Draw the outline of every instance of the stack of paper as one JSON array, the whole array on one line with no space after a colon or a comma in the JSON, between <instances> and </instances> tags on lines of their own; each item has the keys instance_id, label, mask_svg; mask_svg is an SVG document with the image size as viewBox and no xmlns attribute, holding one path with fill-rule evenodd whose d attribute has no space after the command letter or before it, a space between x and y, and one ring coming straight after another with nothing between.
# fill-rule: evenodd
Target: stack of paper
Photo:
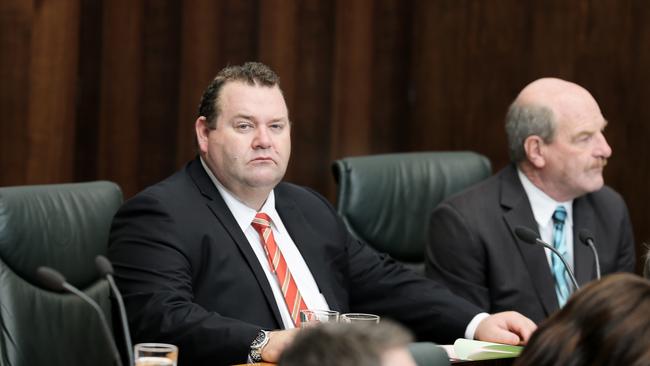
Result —
<instances>
[{"instance_id":1,"label":"stack of paper","mask_svg":"<svg viewBox=\"0 0 650 366\"><path fill-rule=\"evenodd\" d=\"M523 347L503 344L463 339L457 339L453 345L442 346L447 352L451 360L473 360L471 361L518 357L523 349Z\"/></svg>"}]
</instances>

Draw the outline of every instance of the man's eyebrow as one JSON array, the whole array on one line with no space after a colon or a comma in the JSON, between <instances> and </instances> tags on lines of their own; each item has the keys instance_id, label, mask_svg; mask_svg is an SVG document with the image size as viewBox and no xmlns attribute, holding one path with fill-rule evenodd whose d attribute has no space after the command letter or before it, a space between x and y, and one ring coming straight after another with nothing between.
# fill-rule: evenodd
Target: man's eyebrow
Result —
<instances>
[{"instance_id":1,"label":"man's eyebrow","mask_svg":"<svg viewBox=\"0 0 650 366\"><path fill-rule=\"evenodd\" d=\"M253 116L245 114L240 113L233 116L233 120L235 118L240 118L252 120L254 119Z\"/></svg>"}]
</instances>

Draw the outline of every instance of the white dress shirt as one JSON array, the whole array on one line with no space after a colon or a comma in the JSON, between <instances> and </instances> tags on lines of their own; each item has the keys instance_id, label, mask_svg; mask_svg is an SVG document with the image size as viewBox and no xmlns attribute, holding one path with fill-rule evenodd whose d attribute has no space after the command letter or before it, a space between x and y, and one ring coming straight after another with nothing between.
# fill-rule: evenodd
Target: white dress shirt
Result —
<instances>
[{"instance_id":1,"label":"white dress shirt","mask_svg":"<svg viewBox=\"0 0 650 366\"><path fill-rule=\"evenodd\" d=\"M553 244L553 221L552 216L557 207L561 205L566 209L567 214L563 231L567 252L565 259L573 271L574 265L574 246L573 235L572 206L573 200L562 202L558 202L554 200L536 186L518 169L518 175L530 203L539 231L542 240L552 246ZM551 256L552 252L548 249L545 249L549 266L551 266Z\"/></svg>"},{"instance_id":2,"label":"white dress shirt","mask_svg":"<svg viewBox=\"0 0 650 366\"><path fill-rule=\"evenodd\" d=\"M311 309L320 309L329 310L329 306L320 292L312 274L292 239L283 224L275 208L274 192L272 191L259 212L265 212L271 219L271 226L274 238L283 256L307 307ZM274 295L275 300L280 312L285 329L293 328L295 327L276 276L271 269L259 234L251 224L257 212L243 203L222 185L201 158L202 164L206 172L217 188L241 229L244 233L260 264L263 269Z\"/></svg>"}]
</instances>

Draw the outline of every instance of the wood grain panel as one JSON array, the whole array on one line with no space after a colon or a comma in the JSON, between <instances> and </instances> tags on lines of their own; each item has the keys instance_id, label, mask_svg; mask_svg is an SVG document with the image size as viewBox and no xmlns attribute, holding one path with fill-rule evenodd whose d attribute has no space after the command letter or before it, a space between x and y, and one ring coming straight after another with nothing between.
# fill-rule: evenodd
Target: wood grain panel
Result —
<instances>
[{"instance_id":1,"label":"wood grain panel","mask_svg":"<svg viewBox=\"0 0 650 366\"><path fill-rule=\"evenodd\" d=\"M334 43L333 29L334 7L333 2L326 2L315 0L309 0L299 3L296 17L297 27L296 41L291 47L295 48L294 75L287 80L284 75L280 75L284 89L290 90L289 105L292 122L292 159L285 178L299 184L308 185L321 192L326 193L333 183L329 175L329 166L331 107L333 71Z\"/></svg>"},{"instance_id":2,"label":"wood grain panel","mask_svg":"<svg viewBox=\"0 0 650 366\"><path fill-rule=\"evenodd\" d=\"M122 185L126 198L175 170L195 155L193 124L201 93L220 68L254 59L267 63L279 73L292 120L293 155L286 179L312 187L334 201L335 186L330 171L331 161L342 156L418 150L475 150L491 158L496 171L508 162L503 121L507 107L523 86L542 76L555 76L575 81L592 92L610 123L605 134L615 152L605 172L607 182L622 194L628 203L638 242L650 240L650 216L645 212L650 200L647 184L650 178L649 147L650 133L650 5L642 0L565 1L387 0L334 1L320 0L192 0L109 0L30 1L4 0L0 6L0 185L107 179Z\"/></svg>"},{"instance_id":3,"label":"wood grain panel","mask_svg":"<svg viewBox=\"0 0 650 366\"><path fill-rule=\"evenodd\" d=\"M29 68L31 44L33 8L31 3L26 1L1 1L0 6L0 81L0 135L0 186L27 184L24 157L29 149L28 131L25 127L29 111L28 104L29 83L30 77Z\"/></svg>"},{"instance_id":4,"label":"wood grain panel","mask_svg":"<svg viewBox=\"0 0 650 366\"><path fill-rule=\"evenodd\" d=\"M372 68L372 97L370 109L371 117L369 122L370 146L369 152L375 154L410 150L404 139L415 131L410 130L412 93L411 86L411 76L412 72L410 68L411 58L410 50L412 45L412 23L411 2L399 0L375 1L373 13L373 27Z\"/></svg>"},{"instance_id":5,"label":"wood grain panel","mask_svg":"<svg viewBox=\"0 0 650 366\"><path fill-rule=\"evenodd\" d=\"M148 153L140 149L141 139L146 138L146 134L140 134L141 76L143 72L142 38L143 6L141 2L127 0L103 1L102 17L102 64L100 85L101 93L99 117L98 177L114 181L121 186L126 197L133 195L143 187L138 184L139 170L139 155Z\"/></svg>"},{"instance_id":6,"label":"wood grain panel","mask_svg":"<svg viewBox=\"0 0 650 366\"><path fill-rule=\"evenodd\" d=\"M74 172L74 149L76 116L75 107L77 72L78 35L79 17L79 1L70 1L37 2L34 12L29 65L29 79L28 114L24 128L28 130L27 150L24 157L26 165L25 181L39 183L68 181Z\"/></svg>"},{"instance_id":7,"label":"wood grain panel","mask_svg":"<svg viewBox=\"0 0 650 366\"><path fill-rule=\"evenodd\" d=\"M182 15L181 44L179 79L179 110L176 129L177 139L177 152L175 160L177 168L182 166L196 154L194 123L197 117L198 106L203 92L219 70L217 38L220 23L221 15L222 10L214 0L198 0L190 2L183 2Z\"/></svg>"},{"instance_id":8,"label":"wood grain panel","mask_svg":"<svg viewBox=\"0 0 650 366\"><path fill-rule=\"evenodd\" d=\"M139 141L141 152L132 157L138 161L138 175L137 186L141 187L151 185L176 171L176 146L177 138L174 133L177 129L178 103L179 98L178 85L180 54L181 1L164 1L150 0L144 2L143 13L145 26L142 33L142 66L140 78L141 100L139 104L139 124L140 136Z\"/></svg>"},{"instance_id":9,"label":"wood grain panel","mask_svg":"<svg viewBox=\"0 0 650 366\"><path fill-rule=\"evenodd\" d=\"M80 12L78 66L76 109L75 156L75 166L74 181L88 181L98 179L98 157L100 106L101 90L100 86L101 78L102 24L102 3L95 0L80 0Z\"/></svg>"},{"instance_id":10,"label":"wood grain panel","mask_svg":"<svg viewBox=\"0 0 650 366\"><path fill-rule=\"evenodd\" d=\"M366 154L371 148L371 103L373 91L373 79L372 74L373 60L373 18L367 15L372 13L374 4L372 0L347 1L339 0L336 5L334 77L331 132L331 160L345 156Z\"/></svg>"}]
</instances>

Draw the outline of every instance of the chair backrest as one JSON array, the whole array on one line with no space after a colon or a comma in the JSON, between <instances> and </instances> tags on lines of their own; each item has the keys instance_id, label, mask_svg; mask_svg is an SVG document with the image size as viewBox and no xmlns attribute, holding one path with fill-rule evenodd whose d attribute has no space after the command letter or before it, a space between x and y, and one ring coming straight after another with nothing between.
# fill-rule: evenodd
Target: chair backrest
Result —
<instances>
[{"instance_id":1,"label":"chair backrest","mask_svg":"<svg viewBox=\"0 0 650 366\"><path fill-rule=\"evenodd\" d=\"M333 165L333 173L338 185L337 210L353 236L380 251L389 254L394 258L401 261L420 265L424 260L424 250L428 235L429 217L435 206L447 197L488 177L491 173L491 165L488 158L473 152L418 152L350 157L335 161Z\"/></svg>"},{"instance_id":2,"label":"chair backrest","mask_svg":"<svg viewBox=\"0 0 650 366\"><path fill-rule=\"evenodd\" d=\"M61 272L71 284L79 288L99 303L108 320L111 316L108 284L99 278L94 259L99 254L106 255L111 219L122 202L122 194L116 183L104 182L8 187L0 188L0 366L69 365L113 365L112 357L97 315L92 308L73 295L52 292L43 288L34 273L39 266L49 266Z\"/></svg>"}]
</instances>

